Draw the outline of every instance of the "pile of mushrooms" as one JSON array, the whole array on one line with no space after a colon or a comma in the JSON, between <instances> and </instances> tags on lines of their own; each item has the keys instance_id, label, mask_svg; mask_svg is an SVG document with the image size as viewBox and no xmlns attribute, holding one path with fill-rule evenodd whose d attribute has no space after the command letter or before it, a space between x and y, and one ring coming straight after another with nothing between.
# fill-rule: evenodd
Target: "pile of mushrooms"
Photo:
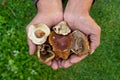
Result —
<instances>
[{"instance_id":1,"label":"pile of mushrooms","mask_svg":"<svg viewBox=\"0 0 120 80\"><path fill-rule=\"evenodd\" d=\"M41 62L45 63L51 61L53 59L57 59L55 60L62 59L68 59L68 58L71 54L75 54L79 56L83 55L84 54L88 54L89 52L89 43L87 38L83 33L78 30L76 30L72 31L69 27L65 21L63 21L53 27L51 31L50 29L47 25L43 24L38 24L30 25L28 32L28 36L34 44L36 44L38 48L37 47L37 52L38 58Z\"/></svg>"}]
</instances>

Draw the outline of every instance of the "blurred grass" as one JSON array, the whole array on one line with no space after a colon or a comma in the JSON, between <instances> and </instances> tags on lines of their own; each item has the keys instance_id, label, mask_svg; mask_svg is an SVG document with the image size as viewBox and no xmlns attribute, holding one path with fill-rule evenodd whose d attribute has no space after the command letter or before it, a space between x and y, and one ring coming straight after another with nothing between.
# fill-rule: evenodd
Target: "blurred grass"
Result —
<instances>
[{"instance_id":1,"label":"blurred grass","mask_svg":"<svg viewBox=\"0 0 120 80\"><path fill-rule=\"evenodd\" d=\"M97 0L95 4L92 7L91 11L91 15L101 27L102 28L101 37L101 45L97 49L93 55L89 55L87 58L80 62L67 69L61 69L54 71L49 67L43 64L38 61L36 55L32 56L30 56L28 52L28 48L26 38L25 26L30 22L37 12L32 1L33 0L6 0L6 4L1 4L3 0L0 0L0 69L0 80L120 80L120 8L119 3L120 5L120 0ZM62 2L66 3L65 1Z\"/></svg>"}]
</instances>

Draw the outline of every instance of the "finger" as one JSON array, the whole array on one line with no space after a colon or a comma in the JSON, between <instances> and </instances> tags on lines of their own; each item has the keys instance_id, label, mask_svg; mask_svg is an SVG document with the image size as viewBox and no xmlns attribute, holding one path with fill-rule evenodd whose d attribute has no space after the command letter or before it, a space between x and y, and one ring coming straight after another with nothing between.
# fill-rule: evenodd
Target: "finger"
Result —
<instances>
[{"instance_id":1,"label":"finger","mask_svg":"<svg viewBox=\"0 0 120 80\"><path fill-rule=\"evenodd\" d=\"M51 65L53 70L57 70L58 69L58 65L56 60L53 60L52 65Z\"/></svg>"},{"instance_id":2,"label":"finger","mask_svg":"<svg viewBox=\"0 0 120 80\"><path fill-rule=\"evenodd\" d=\"M69 59L67 60L63 60L62 62L62 66L63 68L67 68L71 66L73 64L71 63L70 63Z\"/></svg>"},{"instance_id":3,"label":"finger","mask_svg":"<svg viewBox=\"0 0 120 80\"><path fill-rule=\"evenodd\" d=\"M88 54L84 54L86 55L79 56L75 55L71 55L69 59L71 64L72 62L73 64L79 62L85 58L86 58Z\"/></svg>"},{"instance_id":4,"label":"finger","mask_svg":"<svg viewBox=\"0 0 120 80\"><path fill-rule=\"evenodd\" d=\"M100 34L95 34L97 35L93 34L91 35L90 36L90 54L92 54L99 45L100 43Z\"/></svg>"},{"instance_id":5,"label":"finger","mask_svg":"<svg viewBox=\"0 0 120 80\"><path fill-rule=\"evenodd\" d=\"M32 42L32 41L28 39L29 52L31 56L32 55L35 53L36 49L36 45L33 43Z\"/></svg>"},{"instance_id":6,"label":"finger","mask_svg":"<svg viewBox=\"0 0 120 80\"><path fill-rule=\"evenodd\" d=\"M58 63L58 67L61 68L63 66L61 64L62 60L61 59L57 61Z\"/></svg>"}]
</instances>

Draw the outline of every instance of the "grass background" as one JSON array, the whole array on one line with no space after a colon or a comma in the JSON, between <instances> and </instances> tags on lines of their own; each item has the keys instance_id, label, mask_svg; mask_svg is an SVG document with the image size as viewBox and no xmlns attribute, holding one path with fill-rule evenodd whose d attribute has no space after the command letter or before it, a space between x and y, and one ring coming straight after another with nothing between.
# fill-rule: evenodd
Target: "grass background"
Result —
<instances>
[{"instance_id":1,"label":"grass background","mask_svg":"<svg viewBox=\"0 0 120 80\"><path fill-rule=\"evenodd\" d=\"M120 0L96 0L96 2L92 7L91 11L91 15L101 27L102 28L101 37L101 44L94 53L93 55L89 55L87 58L80 62L67 69L61 69L54 71L49 67L43 64L38 61L36 55L32 56L29 55L28 50L25 28L28 23L32 20L36 13L36 9L33 4L32 0L6 0L6 4L2 4L3 0L0 0L0 80L120 80ZM64 6L66 2L64 0Z\"/></svg>"}]
</instances>

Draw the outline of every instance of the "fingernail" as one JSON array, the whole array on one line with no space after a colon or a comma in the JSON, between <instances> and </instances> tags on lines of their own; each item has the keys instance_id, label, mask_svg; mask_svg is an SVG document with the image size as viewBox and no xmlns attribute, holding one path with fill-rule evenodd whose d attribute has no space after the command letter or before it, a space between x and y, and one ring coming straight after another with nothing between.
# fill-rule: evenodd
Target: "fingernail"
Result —
<instances>
[{"instance_id":1,"label":"fingernail","mask_svg":"<svg viewBox=\"0 0 120 80\"><path fill-rule=\"evenodd\" d=\"M93 54L95 52L93 51L89 54Z\"/></svg>"},{"instance_id":2,"label":"fingernail","mask_svg":"<svg viewBox=\"0 0 120 80\"><path fill-rule=\"evenodd\" d=\"M29 49L29 54L32 55L31 51Z\"/></svg>"},{"instance_id":3,"label":"fingernail","mask_svg":"<svg viewBox=\"0 0 120 80\"><path fill-rule=\"evenodd\" d=\"M31 51L30 50L29 48L29 54L32 55Z\"/></svg>"},{"instance_id":4,"label":"fingernail","mask_svg":"<svg viewBox=\"0 0 120 80\"><path fill-rule=\"evenodd\" d=\"M51 65L52 62L50 61L46 63L48 66L52 66Z\"/></svg>"},{"instance_id":5,"label":"fingernail","mask_svg":"<svg viewBox=\"0 0 120 80\"><path fill-rule=\"evenodd\" d=\"M66 68L70 67L72 65L69 60L66 60L63 67Z\"/></svg>"},{"instance_id":6,"label":"fingernail","mask_svg":"<svg viewBox=\"0 0 120 80\"><path fill-rule=\"evenodd\" d=\"M29 49L29 54L32 55L33 55L32 51L30 50Z\"/></svg>"},{"instance_id":7,"label":"fingernail","mask_svg":"<svg viewBox=\"0 0 120 80\"><path fill-rule=\"evenodd\" d=\"M52 68L53 70L57 70L58 68L57 62L54 60L53 59Z\"/></svg>"},{"instance_id":8,"label":"fingernail","mask_svg":"<svg viewBox=\"0 0 120 80\"><path fill-rule=\"evenodd\" d=\"M57 70L59 68L57 66L53 66L52 68L53 70Z\"/></svg>"}]
</instances>

